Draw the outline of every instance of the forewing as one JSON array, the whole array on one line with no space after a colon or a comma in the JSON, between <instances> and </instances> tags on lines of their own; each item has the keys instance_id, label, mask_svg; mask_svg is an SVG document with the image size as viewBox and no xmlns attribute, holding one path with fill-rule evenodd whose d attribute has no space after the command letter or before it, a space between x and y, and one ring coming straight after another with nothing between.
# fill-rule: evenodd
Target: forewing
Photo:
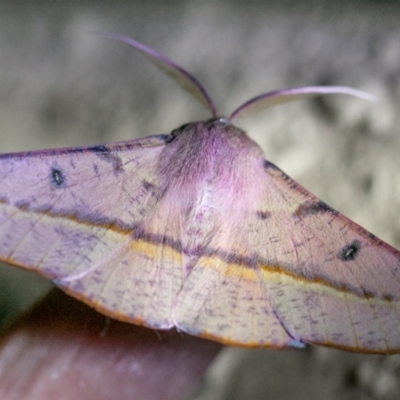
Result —
<instances>
[{"instance_id":1,"label":"forewing","mask_svg":"<svg viewBox=\"0 0 400 400\"><path fill-rule=\"evenodd\" d=\"M275 312L285 329L294 339L308 343L321 344L355 351L385 353L400 352L400 252L393 248L328 206L303 188L272 164L265 162L266 186L260 208L249 229L249 245L256 249L260 276Z\"/></svg>"},{"instance_id":2,"label":"forewing","mask_svg":"<svg viewBox=\"0 0 400 400\"><path fill-rule=\"evenodd\" d=\"M143 240L149 233L142 227L145 219L149 228L156 224L156 230L168 229L169 218L163 223L152 223L156 210L162 208L164 190L161 186L157 172L158 157L165 147L167 136L162 135L133 141L103 146L2 155L0 161L0 260L32 270L51 278L66 291L108 314L121 319L130 319L146 325L161 327L170 327L170 309L175 286L179 287L180 281L174 281L173 269L179 257L166 250L155 240Z\"/></svg>"}]
</instances>

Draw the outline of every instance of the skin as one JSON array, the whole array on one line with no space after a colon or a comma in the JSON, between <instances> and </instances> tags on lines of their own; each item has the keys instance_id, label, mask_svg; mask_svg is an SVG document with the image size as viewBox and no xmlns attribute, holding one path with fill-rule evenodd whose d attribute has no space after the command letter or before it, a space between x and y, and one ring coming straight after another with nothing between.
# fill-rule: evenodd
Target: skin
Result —
<instances>
[{"instance_id":1,"label":"skin","mask_svg":"<svg viewBox=\"0 0 400 400\"><path fill-rule=\"evenodd\" d=\"M108 319L87 306L56 289L6 330L1 336L0 347L0 398L5 400L10 399L29 399L33 400L49 398L66 399L106 399L110 398L127 399L169 399L180 400L188 397L207 368L221 348L220 344L188 335L175 330L163 331L156 331L146 328Z\"/></svg>"}]
</instances>

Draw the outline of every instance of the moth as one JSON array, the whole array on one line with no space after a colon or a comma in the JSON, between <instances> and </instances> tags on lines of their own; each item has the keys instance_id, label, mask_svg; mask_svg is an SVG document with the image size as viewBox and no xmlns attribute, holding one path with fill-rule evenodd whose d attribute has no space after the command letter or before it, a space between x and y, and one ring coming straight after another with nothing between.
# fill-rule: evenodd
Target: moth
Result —
<instances>
[{"instance_id":1,"label":"moth","mask_svg":"<svg viewBox=\"0 0 400 400\"><path fill-rule=\"evenodd\" d=\"M51 279L64 291L110 317L157 329L172 328L227 344L251 347L302 347L306 344L315 344L368 353L392 353L400 351L400 252L376 237L317 198L266 159L261 148L232 123L241 116L270 106L300 98L330 93L342 93L368 98L368 94L348 87L306 87L274 91L255 97L238 108L227 118L218 117L214 103L199 82L185 70L161 54L125 36L102 34L134 47L176 80L208 108L212 116L211 120L186 124L167 134L105 145L6 154L0 155L0 261L34 271Z\"/></svg>"}]
</instances>

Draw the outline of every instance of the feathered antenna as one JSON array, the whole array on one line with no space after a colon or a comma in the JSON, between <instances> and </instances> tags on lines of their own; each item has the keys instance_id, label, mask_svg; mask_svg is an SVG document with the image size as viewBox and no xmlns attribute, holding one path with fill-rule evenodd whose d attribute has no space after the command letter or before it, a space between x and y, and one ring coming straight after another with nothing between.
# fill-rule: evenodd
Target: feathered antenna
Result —
<instances>
[{"instance_id":1,"label":"feathered antenna","mask_svg":"<svg viewBox=\"0 0 400 400\"><path fill-rule=\"evenodd\" d=\"M204 88L197 79L184 69L165 56L146 46L126 36L105 32L95 32L105 38L117 40L127 44L140 51L154 64L165 73L176 81L181 87L192 95L204 106L211 112L213 118L217 118L217 112L213 101Z\"/></svg>"},{"instance_id":2,"label":"feathered antenna","mask_svg":"<svg viewBox=\"0 0 400 400\"><path fill-rule=\"evenodd\" d=\"M363 91L348 87L338 86L307 86L309 87L291 88L264 93L249 100L233 111L227 120L230 122L261 111L272 106L300 99L328 94L345 94L372 101L376 101L375 97ZM217 111L214 103L207 92L197 79L183 68L165 56L127 36L105 32L95 32L103 37L120 41L125 43L140 51L154 64L169 76L175 80L179 85L193 96L204 106L210 111L213 118L217 118Z\"/></svg>"},{"instance_id":3,"label":"feathered antenna","mask_svg":"<svg viewBox=\"0 0 400 400\"><path fill-rule=\"evenodd\" d=\"M376 100L375 96L363 91L349 87L337 86L309 86L307 87L291 88L264 93L249 100L232 112L228 119L230 121L237 120L247 115L256 113L270 107L280 104L289 102L300 99L328 94L345 94L350 95L367 100L372 101Z\"/></svg>"}]
</instances>

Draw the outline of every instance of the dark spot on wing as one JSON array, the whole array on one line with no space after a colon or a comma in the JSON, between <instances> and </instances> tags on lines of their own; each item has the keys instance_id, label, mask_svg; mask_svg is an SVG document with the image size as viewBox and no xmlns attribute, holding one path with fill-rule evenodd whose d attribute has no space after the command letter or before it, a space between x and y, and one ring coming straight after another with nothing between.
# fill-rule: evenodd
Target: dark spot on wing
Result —
<instances>
[{"instance_id":1,"label":"dark spot on wing","mask_svg":"<svg viewBox=\"0 0 400 400\"><path fill-rule=\"evenodd\" d=\"M370 299L374 298L375 296L373 292L369 291L364 288L362 288L362 291L365 298Z\"/></svg>"},{"instance_id":2,"label":"dark spot on wing","mask_svg":"<svg viewBox=\"0 0 400 400\"><path fill-rule=\"evenodd\" d=\"M270 212L266 211L260 211L262 210L258 211L257 212L257 217L262 220L265 220L271 217L272 214Z\"/></svg>"},{"instance_id":3,"label":"dark spot on wing","mask_svg":"<svg viewBox=\"0 0 400 400\"><path fill-rule=\"evenodd\" d=\"M394 301L394 297L392 295L388 294L387 294L385 295L384 295L383 299L386 301L390 302Z\"/></svg>"},{"instance_id":4,"label":"dark spot on wing","mask_svg":"<svg viewBox=\"0 0 400 400\"><path fill-rule=\"evenodd\" d=\"M153 184L145 180L144 181L143 179L142 184L146 191L150 191L154 189L156 187Z\"/></svg>"},{"instance_id":5,"label":"dark spot on wing","mask_svg":"<svg viewBox=\"0 0 400 400\"><path fill-rule=\"evenodd\" d=\"M150 182L145 180L143 180L142 183L142 185L146 192L150 194L156 199L158 200L159 199L163 196L163 192L161 188Z\"/></svg>"},{"instance_id":6,"label":"dark spot on wing","mask_svg":"<svg viewBox=\"0 0 400 400\"><path fill-rule=\"evenodd\" d=\"M121 158L117 155L117 152L114 152L110 150L107 146L103 145L95 145L97 146L92 146L88 148L88 150L94 152L101 159L111 164L112 164L113 168L116 173L121 172L123 172L123 167Z\"/></svg>"},{"instance_id":7,"label":"dark spot on wing","mask_svg":"<svg viewBox=\"0 0 400 400\"><path fill-rule=\"evenodd\" d=\"M157 134L149 136L146 138L150 139L152 138L157 139L162 141L167 142L171 140L170 134Z\"/></svg>"},{"instance_id":8,"label":"dark spot on wing","mask_svg":"<svg viewBox=\"0 0 400 400\"><path fill-rule=\"evenodd\" d=\"M51 181L53 185L54 186L58 188L63 187L65 182L65 178L61 169L57 168L52 168L50 175Z\"/></svg>"},{"instance_id":9,"label":"dark spot on wing","mask_svg":"<svg viewBox=\"0 0 400 400\"><path fill-rule=\"evenodd\" d=\"M359 252L361 248L361 244L358 240L354 240L352 243L348 244L341 249L338 254L338 258L342 260L343 261L351 261L355 259Z\"/></svg>"},{"instance_id":10,"label":"dark spot on wing","mask_svg":"<svg viewBox=\"0 0 400 400\"><path fill-rule=\"evenodd\" d=\"M374 241L376 241L378 239L374 234L370 233L368 233L368 234L371 240L372 239Z\"/></svg>"},{"instance_id":11,"label":"dark spot on wing","mask_svg":"<svg viewBox=\"0 0 400 400\"><path fill-rule=\"evenodd\" d=\"M294 182L289 176L278 167L274 164L268 161L269 160L264 160L264 168L267 169L271 169L280 172L281 175L283 179L287 181L291 181Z\"/></svg>"},{"instance_id":12,"label":"dark spot on wing","mask_svg":"<svg viewBox=\"0 0 400 400\"><path fill-rule=\"evenodd\" d=\"M90 151L102 153L108 153L110 150L104 145L94 145L96 146L92 146L88 147L89 152Z\"/></svg>"},{"instance_id":13,"label":"dark spot on wing","mask_svg":"<svg viewBox=\"0 0 400 400\"><path fill-rule=\"evenodd\" d=\"M338 214L338 212L322 201L312 202L314 201L307 201L299 206L295 212L294 215L301 217L304 217L309 215L313 215L321 213L325 213L327 212L336 215Z\"/></svg>"},{"instance_id":14,"label":"dark spot on wing","mask_svg":"<svg viewBox=\"0 0 400 400\"><path fill-rule=\"evenodd\" d=\"M280 171L280 170L276 165L272 163L267 160L264 160L264 168L268 169L269 168Z\"/></svg>"}]
</instances>

